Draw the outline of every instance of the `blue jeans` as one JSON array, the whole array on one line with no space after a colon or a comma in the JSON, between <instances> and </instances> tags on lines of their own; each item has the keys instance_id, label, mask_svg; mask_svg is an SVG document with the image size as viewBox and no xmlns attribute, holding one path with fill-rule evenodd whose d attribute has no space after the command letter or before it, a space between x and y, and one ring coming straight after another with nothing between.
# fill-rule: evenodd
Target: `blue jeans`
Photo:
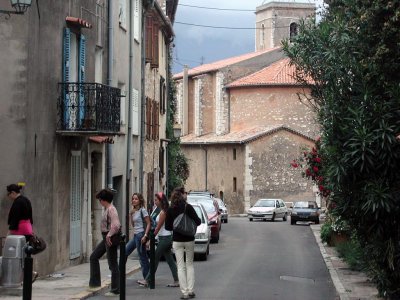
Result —
<instances>
[{"instance_id":1,"label":"blue jeans","mask_svg":"<svg viewBox=\"0 0 400 300\"><path fill-rule=\"evenodd\" d=\"M149 272L149 260L147 255L146 246L146 245L141 243L141 240L144 235L144 231L133 235L135 236L126 244L126 257L127 257L136 249L137 249L143 276L144 280Z\"/></svg>"}]
</instances>

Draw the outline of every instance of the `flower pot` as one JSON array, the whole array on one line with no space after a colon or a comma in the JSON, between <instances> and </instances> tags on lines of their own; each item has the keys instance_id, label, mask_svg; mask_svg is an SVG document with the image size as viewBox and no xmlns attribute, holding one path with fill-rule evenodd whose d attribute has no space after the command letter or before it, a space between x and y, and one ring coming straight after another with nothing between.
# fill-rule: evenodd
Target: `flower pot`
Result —
<instances>
[{"instance_id":1,"label":"flower pot","mask_svg":"<svg viewBox=\"0 0 400 300\"><path fill-rule=\"evenodd\" d=\"M331 237L330 240L329 245L332 246L336 246L342 243L349 241L349 235L346 233L338 233L334 232Z\"/></svg>"}]
</instances>

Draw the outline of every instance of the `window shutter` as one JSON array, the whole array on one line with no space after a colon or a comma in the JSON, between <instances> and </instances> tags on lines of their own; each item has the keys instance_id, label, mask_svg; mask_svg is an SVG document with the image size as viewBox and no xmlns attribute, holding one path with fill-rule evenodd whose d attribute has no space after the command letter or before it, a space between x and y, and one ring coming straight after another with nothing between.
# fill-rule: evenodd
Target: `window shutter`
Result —
<instances>
[{"instance_id":1,"label":"window shutter","mask_svg":"<svg viewBox=\"0 0 400 300\"><path fill-rule=\"evenodd\" d=\"M85 82L85 78L86 50L86 43L85 36L81 34L80 36L79 45L79 55L78 60L79 58L78 66L79 64L78 79L80 84ZM84 91L83 86L79 85L79 91L80 89L79 96L79 127L82 127L83 121L84 123L85 113L85 106Z\"/></svg>"},{"instance_id":2,"label":"window shutter","mask_svg":"<svg viewBox=\"0 0 400 300\"><path fill-rule=\"evenodd\" d=\"M70 78L70 60L71 38L71 33L69 28L64 28L63 45L63 55L62 68L63 72L62 77L62 81L65 83L69 82ZM62 127L68 130L69 126L70 113L69 108L69 95L66 84L65 86L64 84L63 99L64 103L63 104L64 111L63 116L63 123Z\"/></svg>"},{"instance_id":3,"label":"window shutter","mask_svg":"<svg viewBox=\"0 0 400 300\"><path fill-rule=\"evenodd\" d=\"M139 135L139 91L135 89L132 89L132 134L135 135Z\"/></svg>"},{"instance_id":4,"label":"window shutter","mask_svg":"<svg viewBox=\"0 0 400 300\"><path fill-rule=\"evenodd\" d=\"M146 17L146 34L145 38L146 48L146 62L151 62L152 60L152 49L153 23L153 19L150 15Z\"/></svg>"},{"instance_id":5,"label":"window shutter","mask_svg":"<svg viewBox=\"0 0 400 300\"><path fill-rule=\"evenodd\" d=\"M71 187L70 194L70 259L76 258L80 256L81 242L81 153L78 151L72 151L71 160L71 174L70 183Z\"/></svg>"},{"instance_id":6,"label":"window shutter","mask_svg":"<svg viewBox=\"0 0 400 300\"><path fill-rule=\"evenodd\" d=\"M154 109L153 126L154 135L153 139L156 140L160 139L159 138L159 103L158 103L154 101Z\"/></svg>"},{"instance_id":7,"label":"window shutter","mask_svg":"<svg viewBox=\"0 0 400 300\"><path fill-rule=\"evenodd\" d=\"M153 25L152 47L152 57L151 66L154 68L158 68L159 64L159 27L158 23L154 22Z\"/></svg>"},{"instance_id":8,"label":"window shutter","mask_svg":"<svg viewBox=\"0 0 400 300\"><path fill-rule=\"evenodd\" d=\"M151 119L152 113L151 115L152 110L151 105L151 101L147 96L146 101L146 138L149 140L151 140L151 128L152 130L151 121L152 123Z\"/></svg>"},{"instance_id":9,"label":"window shutter","mask_svg":"<svg viewBox=\"0 0 400 300\"><path fill-rule=\"evenodd\" d=\"M134 0L134 39L137 41L139 41L139 26L140 22L139 15L140 17L139 10L139 0Z\"/></svg>"}]
</instances>

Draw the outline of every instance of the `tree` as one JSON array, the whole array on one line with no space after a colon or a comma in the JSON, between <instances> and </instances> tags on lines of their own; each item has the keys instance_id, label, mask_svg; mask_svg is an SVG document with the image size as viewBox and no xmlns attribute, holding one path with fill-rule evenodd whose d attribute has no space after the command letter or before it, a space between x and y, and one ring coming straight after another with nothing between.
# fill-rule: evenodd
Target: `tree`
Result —
<instances>
[{"instance_id":1,"label":"tree","mask_svg":"<svg viewBox=\"0 0 400 300\"><path fill-rule=\"evenodd\" d=\"M174 136L173 124L174 124L176 108L176 91L175 84L173 80L171 80L172 76L171 71L171 63L169 66L169 76L170 80L168 82L168 97L167 118L167 137L170 141L167 148L168 163L167 186L168 186L167 195L170 195L172 191L175 187L183 186L189 176L189 166L186 158L182 152L180 146L180 138ZM169 62L173 61L169 58ZM172 57L170 52L170 58Z\"/></svg>"},{"instance_id":2,"label":"tree","mask_svg":"<svg viewBox=\"0 0 400 300\"><path fill-rule=\"evenodd\" d=\"M400 132L400 87L399 83L400 61L400 1L364 0L333 0L319 22L303 22L300 26L300 33L297 37L295 43L284 42L284 50L298 70L297 79L304 84L311 78L314 83L309 101L316 111L322 130L321 147L327 179L331 191L330 200L335 203L335 211L352 226L360 240L368 260L368 270L375 281L381 294L397 300L400 296L400 218L400 143L396 137Z\"/></svg>"}]
</instances>

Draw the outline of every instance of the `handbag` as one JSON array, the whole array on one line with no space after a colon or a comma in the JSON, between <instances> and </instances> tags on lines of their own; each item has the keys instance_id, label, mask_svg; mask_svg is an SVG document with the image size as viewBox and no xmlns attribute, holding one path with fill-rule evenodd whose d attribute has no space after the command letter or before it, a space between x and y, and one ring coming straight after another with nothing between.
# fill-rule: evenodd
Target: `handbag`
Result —
<instances>
[{"instance_id":1,"label":"handbag","mask_svg":"<svg viewBox=\"0 0 400 300\"><path fill-rule=\"evenodd\" d=\"M47 246L47 245L43 238L40 237L34 234L32 234L28 241L29 247L30 245L33 249L32 254L34 255L39 253L45 250Z\"/></svg>"},{"instance_id":2,"label":"handbag","mask_svg":"<svg viewBox=\"0 0 400 300\"><path fill-rule=\"evenodd\" d=\"M111 247L118 246L120 245L121 237L121 227L118 232L115 234L111 236Z\"/></svg>"},{"instance_id":3,"label":"handbag","mask_svg":"<svg viewBox=\"0 0 400 300\"><path fill-rule=\"evenodd\" d=\"M189 217L186 213L186 207L187 205L185 203L185 208L183 213L179 214L174 220L173 224L173 228L174 232L176 232L182 235L187 236L193 237L196 234L197 226L193 219Z\"/></svg>"}]
</instances>

